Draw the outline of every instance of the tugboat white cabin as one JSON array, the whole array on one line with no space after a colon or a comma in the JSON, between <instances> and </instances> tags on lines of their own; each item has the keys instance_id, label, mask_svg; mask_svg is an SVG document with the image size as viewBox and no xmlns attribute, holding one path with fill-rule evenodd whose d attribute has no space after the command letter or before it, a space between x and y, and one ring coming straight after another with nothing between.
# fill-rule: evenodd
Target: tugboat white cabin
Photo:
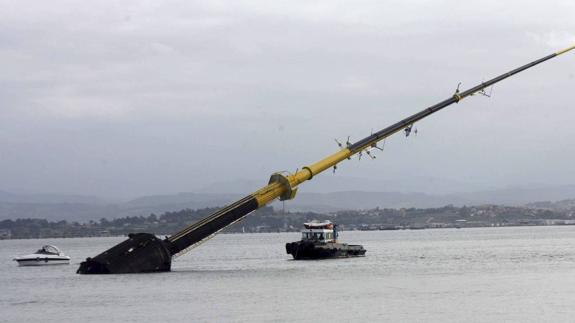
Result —
<instances>
[{"instance_id":1,"label":"tugboat white cabin","mask_svg":"<svg viewBox=\"0 0 575 323\"><path fill-rule=\"evenodd\" d=\"M337 232L333 223L329 221L325 221L323 222L316 222L304 223L304 230L302 230L302 240L307 240L323 242L336 242L337 238Z\"/></svg>"}]
</instances>

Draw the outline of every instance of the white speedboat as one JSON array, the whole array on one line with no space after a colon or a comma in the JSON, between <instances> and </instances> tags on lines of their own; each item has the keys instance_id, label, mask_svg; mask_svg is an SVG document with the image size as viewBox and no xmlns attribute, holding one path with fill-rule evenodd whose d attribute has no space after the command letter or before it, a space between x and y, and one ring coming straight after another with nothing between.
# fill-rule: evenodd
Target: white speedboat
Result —
<instances>
[{"instance_id":1,"label":"white speedboat","mask_svg":"<svg viewBox=\"0 0 575 323\"><path fill-rule=\"evenodd\" d=\"M45 245L39 250L32 254L17 257L13 259L13 260L18 262L19 266L36 266L51 265L70 264L70 257L63 254L57 247L50 245Z\"/></svg>"}]
</instances>

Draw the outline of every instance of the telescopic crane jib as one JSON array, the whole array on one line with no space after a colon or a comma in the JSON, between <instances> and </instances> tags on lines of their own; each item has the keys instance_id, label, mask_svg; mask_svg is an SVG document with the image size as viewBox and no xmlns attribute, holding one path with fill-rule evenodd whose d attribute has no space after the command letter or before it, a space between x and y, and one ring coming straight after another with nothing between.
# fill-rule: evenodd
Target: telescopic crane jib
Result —
<instances>
[{"instance_id":1,"label":"telescopic crane jib","mask_svg":"<svg viewBox=\"0 0 575 323\"><path fill-rule=\"evenodd\" d=\"M575 45L534 61L463 91L457 90L452 96L415 114L372 134L365 138L354 143L347 142L345 146L340 144L341 149L333 154L313 164L303 167L293 174L277 173L272 174L268 184L257 191L223 208L163 240L159 239L155 235L147 233L130 234L128 239L93 258L87 258L80 266L77 272L81 274L107 274L153 272L170 271L172 258L182 254L213 236L226 227L240 220L250 213L278 198L282 201L294 198L299 185L327 169L334 167L339 163L353 156L377 147L377 143L399 131L404 130L408 136L414 123L454 103L458 103L467 97L477 93L484 93L485 89L505 79L541 63L574 49Z\"/></svg>"}]
</instances>

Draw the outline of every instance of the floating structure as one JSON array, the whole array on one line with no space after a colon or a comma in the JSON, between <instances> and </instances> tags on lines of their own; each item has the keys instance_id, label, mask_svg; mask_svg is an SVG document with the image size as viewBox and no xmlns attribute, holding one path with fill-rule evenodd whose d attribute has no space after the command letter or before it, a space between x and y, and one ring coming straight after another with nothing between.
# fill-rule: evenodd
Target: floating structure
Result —
<instances>
[{"instance_id":1,"label":"floating structure","mask_svg":"<svg viewBox=\"0 0 575 323\"><path fill-rule=\"evenodd\" d=\"M348 159L355 155L361 158L364 153L371 158L375 158L374 154L375 150L384 150L376 144L386 138L402 130L408 137L412 132L413 124L444 108L475 94L489 95L485 90L493 85L507 78L569 51L575 48L572 46L534 61L463 91L459 91L459 86L453 95L442 101L353 143L348 140L345 144L338 142L340 150L329 156L313 164L303 167L294 173L274 173L265 187L227 206L174 234L161 241L154 234L143 233L133 234L125 241L93 258L89 258L82 262L77 272L81 274L104 274L170 271L172 258L182 254L213 236L228 226L240 220L253 211L266 205L276 199L283 201L293 199L296 194L298 186L324 171L331 168L335 171L339 163Z\"/></svg>"},{"instance_id":2,"label":"floating structure","mask_svg":"<svg viewBox=\"0 0 575 323\"><path fill-rule=\"evenodd\" d=\"M337 242L338 234L337 225L329 221L317 222L305 223L302 232L302 240L285 244L287 254L291 254L295 260L308 259L344 258L349 257L365 256L366 250L360 245L350 245Z\"/></svg>"},{"instance_id":3,"label":"floating structure","mask_svg":"<svg viewBox=\"0 0 575 323\"><path fill-rule=\"evenodd\" d=\"M19 266L34 266L57 265L65 265L70 264L70 257L63 254L56 246L50 245L45 245L33 254L31 254L17 257L12 260L17 261Z\"/></svg>"}]
</instances>

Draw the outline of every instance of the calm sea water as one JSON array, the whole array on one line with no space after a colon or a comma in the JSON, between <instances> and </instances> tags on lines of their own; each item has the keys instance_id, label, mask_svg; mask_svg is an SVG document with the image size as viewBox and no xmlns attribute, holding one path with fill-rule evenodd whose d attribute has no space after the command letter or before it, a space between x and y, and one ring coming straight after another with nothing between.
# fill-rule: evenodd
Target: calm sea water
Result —
<instances>
[{"instance_id":1,"label":"calm sea water","mask_svg":"<svg viewBox=\"0 0 575 323\"><path fill-rule=\"evenodd\" d=\"M347 242L363 244L368 251L364 258L313 261L292 261L285 252L284 243L300 239L297 233L263 234L236 234L220 235L177 260L171 273L90 276L75 275L78 263L86 257L95 255L119 242L123 238L99 238L20 240L0 241L0 322L249 322L260 321L283 322L358 322L375 321L400 322L575 322L575 227L540 227L362 232L342 232L341 238ZM72 257L73 265L48 267L19 267L11 260L13 256L33 252L43 244L55 244Z\"/></svg>"}]
</instances>

